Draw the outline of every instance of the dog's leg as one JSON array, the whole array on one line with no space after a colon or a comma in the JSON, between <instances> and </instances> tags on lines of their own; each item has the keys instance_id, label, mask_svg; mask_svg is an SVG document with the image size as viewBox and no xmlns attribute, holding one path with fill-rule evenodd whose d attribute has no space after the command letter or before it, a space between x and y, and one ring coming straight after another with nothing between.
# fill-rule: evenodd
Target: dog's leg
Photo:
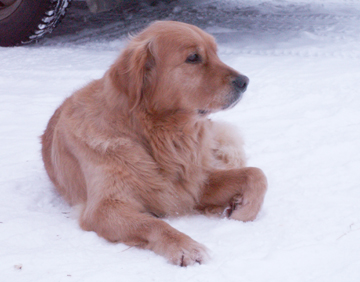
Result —
<instances>
[{"instance_id":1,"label":"dog's leg","mask_svg":"<svg viewBox=\"0 0 360 282\"><path fill-rule=\"evenodd\" d=\"M252 167L246 167L246 168L218 171L211 173L198 209L206 213L208 213L226 216L233 219L243 221L251 221L255 219L262 205L267 187L267 181L265 176L260 169Z\"/></svg>"},{"instance_id":2,"label":"dog's leg","mask_svg":"<svg viewBox=\"0 0 360 282\"><path fill-rule=\"evenodd\" d=\"M95 207L89 207L85 209L80 219L80 224L82 228L88 231L94 231L99 235L112 242L122 242L128 245L151 250L160 255L164 256L172 263L176 265L185 266L191 265L197 263L202 263L208 258L206 247L193 240L188 236L178 231L162 220L154 217L144 211L141 212L128 203L122 202L116 199L108 199L100 201Z\"/></svg>"}]
</instances>

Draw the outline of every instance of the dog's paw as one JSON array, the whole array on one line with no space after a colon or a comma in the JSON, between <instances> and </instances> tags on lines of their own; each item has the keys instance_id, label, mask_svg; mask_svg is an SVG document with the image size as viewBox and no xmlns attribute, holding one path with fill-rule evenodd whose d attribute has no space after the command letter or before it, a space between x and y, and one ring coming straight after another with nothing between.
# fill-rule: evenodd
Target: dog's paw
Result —
<instances>
[{"instance_id":1,"label":"dog's paw","mask_svg":"<svg viewBox=\"0 0 360 282\"><path fill-rule=\"evenodd\" d=\"M222 217L226 217L230 218L235 210L240 208L239 207L243 204L243 200L244 200L242 195L235 195L230 202L229 206L225 208L225 209L222 214L224 216Z\"/></svg>"},{"instance_id":2,"label":"dog's paw","mask_svg":"<svg viewBox=\"0 0 360 282\"><path fill-rule=\"evenodd\" d=\"M229 218L245 222L255 220L258 213L260 209L262 204L262 200L258 199L254 199L250 200L241 196L235 196L230 206L231 207L227 210Z\"/></svg>"},{"instance_id":3,"label":"dog's paw","mask_svg":"<svg viewBox=\"0 0 360 282\"><path fill-rule=\"evenodd\" d=\"M263 203L265 194L267 189L267 182L266 178L264 174L261 170L257 168L250 167L246 169L246 181L244 182L243 193L236 195L231 199L229 207L224 212L229 218L241 221L253 221L256 217L260 210Z\"/></svg>"},{"instance_id":4,"label":"dog's paw","mask_svg":"<svg viewBox=\"0 0 360 282\"><path fill-rule=\"evenodd\" d=\"M172 254L169 259L172 264L178 265L182 267L193 265L197 263L202 264L209 260L210 257L209 257L207 249L205 246L192 240L192 242L187 242L187 244L183 246L177 246L172 250Z\"/></svg>"}]
</instances>

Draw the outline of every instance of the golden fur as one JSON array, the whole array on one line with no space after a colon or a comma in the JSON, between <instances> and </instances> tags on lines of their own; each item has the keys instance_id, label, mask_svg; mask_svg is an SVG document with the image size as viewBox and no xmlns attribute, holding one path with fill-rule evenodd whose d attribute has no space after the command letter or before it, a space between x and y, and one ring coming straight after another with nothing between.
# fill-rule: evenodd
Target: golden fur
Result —
<instances>
[{"instance_id":1,"label":"golden fur","mask_svg":"<svg viewBox=\"0 0 360 282\"><path fill-rule=\"evenodd\" d=\"M160 218L195 213L223 216L238 220L247 221L254 220L261 207L267 187L266 178L259 168L245 167L245 159L241 141L229 126L212 122L207 118L208 114L234 106L248 85L248 79L220 61L216 53L216 45L213 37L193 25L167 21L154 23L130 41L129 45L101 79L95 80L66 99L51 118L42 139L42 154L46 170L57 191L72 205L81 205L80 226L85 230L94 231L111 242L122 242L129 245L152 250L168 259L172 263L183 266L204 262L207 257L206 248L164 222Z\"/></svg>"}]
</instances>

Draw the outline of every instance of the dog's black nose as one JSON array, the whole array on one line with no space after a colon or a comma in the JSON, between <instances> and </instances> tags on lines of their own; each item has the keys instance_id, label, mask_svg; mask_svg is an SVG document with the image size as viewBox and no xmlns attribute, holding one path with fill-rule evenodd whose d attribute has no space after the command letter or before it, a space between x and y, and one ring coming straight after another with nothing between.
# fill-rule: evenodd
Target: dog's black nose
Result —
<instances>
[{"instance_id":1,"label":"dog's black nose","mask_svg":"<svg viewBox=\"0 0 360 282\"><path fill-rule=\"evenodd\" d=\"M232 83L236 91L241 92L241 93L246 91L246 89L249 83L249 78L243 75L238 75L232 82Z\"/></svg>"}]
</instances>

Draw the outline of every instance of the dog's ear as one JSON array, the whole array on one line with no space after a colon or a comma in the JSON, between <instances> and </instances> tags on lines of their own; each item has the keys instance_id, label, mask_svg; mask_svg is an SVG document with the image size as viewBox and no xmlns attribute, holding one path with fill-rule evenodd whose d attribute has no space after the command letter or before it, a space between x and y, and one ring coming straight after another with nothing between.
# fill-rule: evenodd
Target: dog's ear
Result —
<instances>
[{"instance_id":1,"label":"dog's ear","mask_svg":"<svg viewBox=\"0 0 360 282\"><path fill-rule=\"evenodd\" d=\"M129 106L130 110L134 109L140 102L144 93L144 86L148 84L149 74L155 65L155 58L151 40L139 40L138 38L134 38L123 52L115 63L110 67L109 74L113 84L117 87L120 92L124 93L128 96Z\"/></svg>"}]
</instances>

